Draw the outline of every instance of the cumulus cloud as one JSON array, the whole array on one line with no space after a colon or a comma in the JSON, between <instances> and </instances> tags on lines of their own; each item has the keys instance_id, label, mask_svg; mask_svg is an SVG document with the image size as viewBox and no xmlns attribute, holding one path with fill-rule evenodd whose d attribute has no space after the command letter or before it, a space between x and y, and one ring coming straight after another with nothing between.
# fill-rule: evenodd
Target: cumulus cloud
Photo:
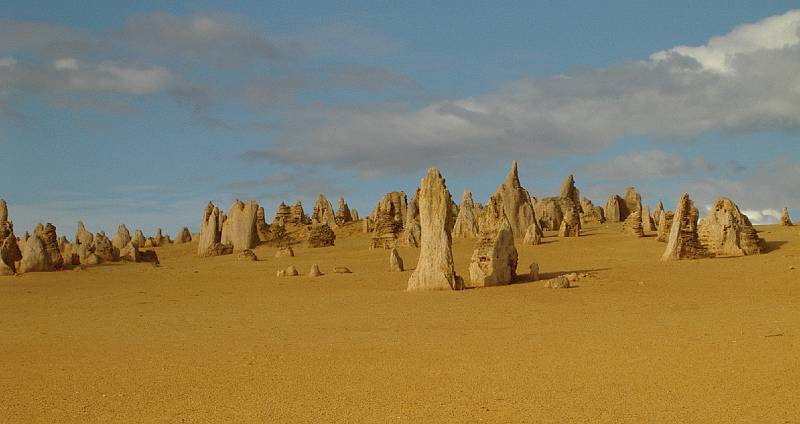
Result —
<instances>
[{"instance_id":1,"label":"cumulus cloud","mask_svg":"<svg viewBox=\"0 0 800 424\"><path fill-rule=\"evenodd\" d=\"M668 140L695 136L709 131L744 132L778 128L795 130L800 127L800 45L792 32L800 21L800 12L792 11L784 15L740 27L693 50L681 47L658 53L648 60L545 78L533 78L510 82L494 92L472 98L436 102L420 108L407 108L403 110L332 111L319 119L320 125L299 127L285 132L263 151L251 152L250 156L282 163L322 163L366 173L390 173L416 171L434 163L444 165L461 163L469 158L483 160L526 154L545 159L568 154L596 152L611 145L622 137L643 135Z\"/></svg>"},{"instance_id":2,"label":"cumulus cloud","mask_svg":"<svg viewBox=\"0 0 800 424\"><path fill-rule=\"evenodd\" d=\"M750 219L753 224L763 225L764 224L774 224L778 222L781 215L781 211L770 209L758 210L747 209L741 211Z\"/></svg>"}]
</instances>

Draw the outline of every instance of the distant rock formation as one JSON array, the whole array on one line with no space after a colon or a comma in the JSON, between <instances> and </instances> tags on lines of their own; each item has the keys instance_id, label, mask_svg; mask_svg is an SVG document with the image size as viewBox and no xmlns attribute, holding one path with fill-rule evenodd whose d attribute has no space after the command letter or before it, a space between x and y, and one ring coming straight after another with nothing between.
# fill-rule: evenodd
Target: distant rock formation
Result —
<instances>
[{"instance_id":1,"label":"distant rock formation","mask_svg":"<svg viewBox=\"0 0 800 424\"><path fill-rule=\"evenodd\" d=\"M640 194L635 191L634 187L629 186L626 190L624 201L625 206L624 211L624 217L620 217L624 221L627 217L627 216L635 212L640 212L640 217L642 208L641 198Z\"/></svg>"},{"instance_id":2,"label":"distant rock formation","mask_svg":"<svg viewBox=\"0 0 800 424\"><path fill-rule=\"evenodd\" d=\"M564 214L559 229L559 237L577 237L580 235L581 223L578 207L572 201L568 201L569 203L568 208L564 210Z\"/></svg>"},{"instance_id":3,"label":"distant rock formation","mask_svg":"<svg viewBox=\"0 0 800 424\"><path fill-rule=\"evenodd\" d=\"M356 222L360 220L359 214L357 210L355 209L351 209L351 220L352 222Z\"/></svg>"},{"instance_id":4,"label":"distant rock formation","mask_svg":"<svg viewBox=\"0 0 800 424\"><path fill-rule=\"evenodd\" d=\"M282 201L278 206L276 210L275 216L273 220L273 225L279 225L284 226L291 221L292 213L292 209L284 203Z\"/></svg>"},{"instance_id":5,"label":"distant rock formation","mask_svg":"<svg viewBox=\"0 0 800 424\"><path fill-rule=\"evenodd\" d=\"M605 217L607 221L612 222L622 222L627 216L624 212L626 209L624 200L620 196L616 195L611 195L607 201L604 211Z\"/></svg>"},{"instance_id":6,"label":"distant rock formation","mask_svg":"<svg viewBox=\"0 0 800 424\"><path fill-rule=\"evenodd\" d=\"M728 198L721 197L716 200L714 205L707 215L698 224L699 239L703 246L710 253L716 256L739 256L752 255L760 253L763 242L758 236L747 216L741 213L737 205Z\"/></svg>"},{"instance_id":7,"label":"distant rock formation","mask_svg":"<svg viewBox=\"0 0 800 424\"><path fill-rule=\"evenodd\" d=\"M5 240L0 241L0 275L13 275L17 273L15 262L22 260L22 253L16 238L13 232L13 226L8 226L9 230L4 239ZM6 214L6 222L9 222ZM0 205L2 208L3 201Z\"/></svg>"},{"instance_id":8,"label":"distant rock formation","mask_svg":"<svg viewBox=\"0 0 800 424\"><path fill-rule=\"evenodd\" d=\"M295 204L291 209L291 214L287 224L302 225L307 225L311 223L311 221L306 215L303 208L302 203L298 200Z\"/></svg>"},{"instance_id":9,"label":"distant rock formation","mask_svg":"<svg viewBox=\"0 0 800 424\"><path fill-rule=\"evenodd\" d=\"M397 250L393 248L390 252L389 259L389 270L393 272L400 272L404 271L404 263Z\"/></svg>"},{"instance_id":10,"label":"distant rock formation","mask_svg":"<svg viewBox=\"0 0 800 424\"><path fill-rule=\"evenodd\" d=\"M657 230L657 241L662 242L667 242L669 237L674 216L674 213L671 211L661 211L659 222Z\"/></svg>"},{"instance_id":11,"label":"distant rock formation","mask_svg":"<svg viewBox=\"0 0 800 424\"><path fill-rule=\"evenodd\" d=\"M633 213L629 214L623 223L623 232L630 235L637 237L644 237L644 232L643 228L642 223L641 211L634 211Z\"/></svg>"},{"instance_id":12,"label":"distant rock formation","mask_svg":"<svg viewBox=\"0 0 800 424\"><path fill-rule=\"evenodd\" d=\"M19 273L40 272L52 271L52 267L49 260L49 256L46 251L43 241L37 234L33 234L23 243L21 251L21 257Z\"/></svg>"},{"instance_id":13,"label":"distant rock formation","mask_svg":"<svg viewBox=\"0 0 800 424\"><path fill-rule=\"evenodd\" d=\"M518 172L518 165L516 161L512 161L511 168L505 179L496 190L492 197L496 201L497 205L502 207L502 211L508 220L512 230L514 237L523 237L526 230L536 220L536 216L530 195L520 184Z\"/></svg>"},{"instance_id":14,"label":"distant rock formation","mask_svg":"<svg viewBox=\"0 0 800 424\"><path fill-rule=\"evenodd\" d=\"M469 267L470 279L466 286L473 287L480 287L509 284L514 280L518 259L518 254L514 245L514 236L509 223L501 208L497 208L495 201L490 201L487 206L486 215L492 215L483 221L497 224L482 226L479 239L472 255Z\"/></svg>"},{"instance_id":15,"label":"distant rock formation","mask_svg":"<svg viewBox=\"0 0 800 424\"><path fill-rule=\"evenodd\" d=\"M93 236L91 232L87 231L82 221L79 221L77 227L75 239L77 244L83 244L89 246L93 243Z\"/></svg>"},{"instance_id":16,"label":"distant rock formation","mask_svg":"<svg viewBox=\"0 0 800 424\"><path fill-rule=\"evenodd\" d=\"M3 223L8 222L8 209L6 201L4 199L0 198L0 223Z\"/></svg>"},{"instance_id":17,"label":"distant rock formation","mask_svg":"<svg viewBox=\"0 0 800 424\"><path fill-rule=\"evenodd\" d=\"M309 233L307 242L309 247L316 248L334 246L336 236L334 232L327 223L313 225Z\"/></svg>"},{"instance_id":18,"label":"distant rock formation","mask_svg":"<svg viewBox=\"0 0 800 424\"><path fill-rule=\"evenodd\" d=\"M113 262L117 260L117 252L114 248L111 242L107 237L105 233L101 231L95 235L94 246L94 254L99 258L101 262Z\"/></svg>"},{"instance_id":19,"label":"distant rock formation","mask_svg":"<svg viewBox=\"0 0 800 424\"><path fill-rule=\"evenodd\" d=\"M523 241L523 244L528 245L537 245L541 244L541 241L543 237L543 230L538 226L538 222L530 225L526 231Z\"/></svg>"},{"instance_id":20,"label":"distant rock formation","mask_svg":"<svg viewBox=\"0 0 800 424\"><path fill-rule=\"evenodd\" d=\"M462 196L458 214L455 221L453 231L452 233L453 237L474 238L479 235L479 227L478 214L470 191L465 190Z\"/></svg>"},{"instance_id":21,"label":"distant rock formation","mask_svg":"<svg viewBox=\"0 0 800 424\"><path fill-rule=\"evenodd\" d=\"M175 244L181 244L188 243L192 241L192 237L190 232L187 227L183 227L176 235L175 240L174 239Z\"/></svg>"},{"instance_id":22,"label":"distant rock formation","mask_svg":"<svg viewBox=\"0 0 800 424\"><path fill-rule=\"evenodd\" d=\"M112 239L112 243L113 247L119 250L123 249L131 240L131 236L129 231L124 224L120 224L117 230Z\"/></svg>"},{"instance_id":23,"label":"distant rock formation","mask_svg":"<svg viewBox=\"0 0 800 424\"><path fill-rule=\"evenodd\" d=\"M170 243L170 240L168 236L164 236L162 233L162 229L161 228L157 228L156 233L152 239L153 239L153 247L157 247L164 246Z\"/></svg>"},{"instance_id":24,"label":"distant rock formation","mask_svg":"<svg viewBox=\"0 0 800 424\"><path fill-rule=\"evenodd\" d=\"M697 224L699 213L687 193L684 193L678 202L674 216L673 222L665 251L661 258L662 261L702 258L707 256L707 252L700 242L697 229Z\"/></svg>"},{"instance_id":25,"label":"distant rock formation","mask_svg":"<svg viewBox=\"0 0 800 424\"><path fill-rule=\"evenodd\" d=\"M408 203L403 225L403 232L400 240L402 245L410 247L419 247L421 235L421 227L419 213L418 202L419 190L418 188L411 202Z\"/></svg>"},{"instance_id":26,"label":"distant rock formation","mask_svg":"<svg viewBox=\"0 0 800 424\"><path fill-rule=\"evenodd\" d=\"M201 222L201 227L198 245L198 256L203 257L214 256L218 256L232 251L232 246L226 246L221 243L222 237L222 230L221 215L219 210L213 203L209 202L204 212L203 218Z\"/></svg>"},{"instance_id":27,"label":"distant rock formation","mask_svg":"<svg viewBox=\"0 0 800 424\"><path fill-rule=\"evenodd\" d=\"M318 264L314 263L316 264L313 264L308 274L309 277L316 277L321 276L323 275L319 268Z\"/></svg>"},{"instance_id":28,"label":"distant rock formation","mask_svg":"<svg viewBox=\"0 0 800 424\"><path fill-rule=\"evenodd\" d=\"M657 229L654 221L650 214L649 208L645 206L642 207L641 216L642 226L644 231L656 231Z\"/></svg>"},{"instance_id":29,"label":"distant rock formation","mask_svg":"<svg viewBox=\"0 0 800 424\"><path fill-rule=\"evenodd\" d=\"M259 206L256 215L256 230L258 242L265 242L269 241L270 233L270 228L266 221L266 216L265 211L263 207Z\"/></svg>"},{"instance_id":30,"label":"distant rock formation","mask_svg":"<svg viewBox=\"0 0 800 424\"><path fill-rule=\"evenodd\" d=\"M340 197L338 201L337 211L335 217L337 224L341 226L353 221L352 213L349 207L344 198Z\"/></svg>"},{"instance_id":31,"label":"distant rock formation","mask_svg":"<svg viewBox=\"0 0 800 424\"><path fill-rule=\"evenodd\" d=\"M660 223L660 218L661 214L664 210L663 204L660 200L654 210L653 209L652 215L655 226L658 227Z\"/></svg>"},{"instance_id":32,"label":"distant rock formation","mask_svg":"<svg viewBox=\"0 0 800 424\"><path fill-rule=\"evenodd\" d=\"M146 242L146 238L144 237L143 233L140 229L136 229L134 233L134 235L131 240L131 243L138 248L142 248L144 247Z\"/></svg>"},{"instance_id":33,"label":"distant rock formation","mask_svg":"<svg viewBox=\"0 0 800 424\"><path fill-rule=\"evenodd\" d=\"M415 269L408 283L407 289L411 291L426 290L446 290L463 288L463 280L455 274L453 261L450 229L456 217L452 215L451 204L452 200L445 184L445 180L437 169L431 167L420 183L419 206L421 229L421 242L419 260Z\"/></svg>"},{"instance_id":34,"label":"distant rock formation","mask_svg":"<svg viewBox=\"0 0 800 424\"><path fill-rule=\"evenodd\" d=\"M581 206L580 191L576 188L573 175L569 175L562 184L560 192L560 197L568 199L576 205Z\"/></svg>"},{"instance_id":35,"label":"distant rock formation","mask_svg":"<svg viewBox=\"0 0 800 424\"><path fill-rule=\"evenodd\" d=\"M402 192L392 192L385 195L378 204L369 219L365 219L365 225L369 225L374 233L371 242L371 248L381 248L390 249L397 246L399 237L403 230L403 222L407 208L406 195Z\"/></svg>"},{"instance_id":36,"label":"distant rock formation","mask_svg":"<svg viewBox=\"0 0 800 424\"><path fill-rule=\"evenodd\" d=\"M221 240L221 244L230 244L236 252L254 248L258 242L257 227L256 222L257 212L259 207L255 201L251 201L244 203L237 199L232 206L222 227Z\"/></svg>"},{"instance_id":37,"label":"distant rock formation","mask_svg":"<svg viewBox=\"0 0 800 424\"><path fill-rule=\"evenodd\" d=\"M59 270L63 268L64 262L59 245L56 228L52 223L47 223L46 226L42 226L42 224L38 224L34 232L43 242L48 262L52 270Z\"/></svg>"},{"instance_id":38,"label":"distant rock formation","mask_svg":"<svg viewBox=\"0 0 800 424\"><path fill-rule=\"evenodd\" d=\"M605 222L604 211L602 207L596 206L587 198L583 197L580 202L582 211L581 218L581 224L601 224Z\"/></svg>"},{"instance_id":39,"label":"distant rock formation","mask_svg":"<svg viewBox=\"0 0 800 424\"><path fill-rule=\"evenodd\" d=\"M784 207L780 218L780 225L785 226L793 226L793 223L790 217L787 207Z\"/></svg>"},{"instance_id":40,"label":"distant rock formation","mask_svg":"<svg viewBox=\"0 0 800 424\"><path fill-rule=\"evenodd\" d=\"M319 194L316 202L313 208L311 219L312 224L327 224L332 228L338 228L338 224L337 224L334 211L332 205L323 194Z\"/></svg>"}]
</instances>

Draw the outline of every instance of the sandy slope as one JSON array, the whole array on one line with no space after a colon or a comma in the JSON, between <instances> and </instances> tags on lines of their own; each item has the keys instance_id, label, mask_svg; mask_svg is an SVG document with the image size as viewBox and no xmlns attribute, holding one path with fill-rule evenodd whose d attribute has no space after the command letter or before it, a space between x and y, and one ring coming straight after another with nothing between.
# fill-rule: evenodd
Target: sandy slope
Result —
<instances>
[{"instance_id":1,"label":"sandy slope","mask_svg":"<svg viewBox=\"0 0 800 424\"><path fill-rule=\"evenodd\" d=\"M619 233L619 224L588 228L583 238L560 240L550 233L542 246L520 248L520 272L535 256L545 274L581 270L595 276L568 290L543 289L540 282L460 292L404 293L409 273L386 273L388 252L368 250L366 235L340 236L336 248L296 249L297 258L273 258L275 248L257 248L261 262L239 263L231 256L201 260L194 257L196 244L159 248L163 266L157 269L148 264L107 265L80 272L71 271L0 278L0 422L469 422L796 422L800 416L800 228L760 227L771 251L758 257L659 263L664 245L651 238L634 239ZM293 262L304 274L315 261L325 273L335 265L349 265L354 274L277 279L275 271ZM454 246L458 272L465 276L473 242L459 239ZM409 269L416 263L416 249L400 249Z\"/></svg>"}]
</instances>

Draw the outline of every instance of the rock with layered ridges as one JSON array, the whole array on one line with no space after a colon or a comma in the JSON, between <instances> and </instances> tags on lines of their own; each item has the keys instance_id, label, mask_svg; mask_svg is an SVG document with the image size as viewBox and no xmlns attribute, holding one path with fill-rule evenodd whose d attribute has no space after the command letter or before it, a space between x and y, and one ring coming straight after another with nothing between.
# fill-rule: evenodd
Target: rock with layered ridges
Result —
<instances>
[{"instance_id":1,"label":"rock with layered ridges","mask_svg":"<svg viewBox=\"0 0 800 424\"><path fill-rule=\"evenodd\" d=\"M703 258L709 255L700 242L697 228L697 224L699 213L687 193L684 193L678 203L675 211L670 233L665 251L661 258L662 261Z\"/></svg>"},{"instance_id":2,"label":"rock with layered ridges","mask_svg":"<svg viewBox=\"0 0 800 424\"><path fill-rule=\"evenodd\" d=\"M273 223L275 225L279 225L284 226L290 222L292 214L292 209L288 206L285 203L281 202L276 209L275 218L274 216Z\"/></svg>"},{"instance_id":3,"label":"rock with layered ridges","mask_svg":"<svg viewBox=\"0 0 800 424\"><path fill-rule=\"evenodd\" d=\"M257 244L258 240L256 219L259 206L255 201L251 201L244 203L237 199L232 206L222 227L221 240L221 244L229 244L233 246L233 251L241 251L254 248Z\"/></svg>"},{"instance_id":4,"label":"rock with layered ridges","mask_svg":"<svg viewBox=\"0 0 800 424\"><path fill-rule=\"evenodd\" d=\"M526 230L536 220L536 216L530 195L520 184L518 172L518 165L516 161L512 161L512 166L506 178L496 190L492 197L496 199L498 205L502 207L502 211L510 224L514 237L523 237Z\"/></svg>"},{"instance_id":5,"label":"rock with layered ridges","mask_svg":"<svg viewBox=\"0 0 800 424\"><path fill-rule=\"evenodd\" d=\"M625 206L623 216L620 218L624 221L630 213L639 212L641 217L642 206L641 199L641 195L635 191L634 187L630 186L626 189L624 200Z\"/></svg>"},{"instance_id":6,"label":"rock with layered ridges","mask_svg":"<svg viewBox=\"0 0 800 424\"><path fill-rule=\"evenodd\" d=\"M571 214L574 208L579 210L580 206L574 203L570 199L562 197L546 197L537 201L533 204L535 217L538 221L541 228L547 230L559 230L566 214Z\"/></svg>"},{"instance_id":7,"label":"rock with layered ridges","mask_svg":"<svg viewBox=\"0 0 800 424\"><path fill-rule=\"evenodd\" d=\"M622 222L627 216L623 213L626 209L624 200L620 196L616 195L611 195L607 201L604 210L606 220L610 222Z\"/></svg>"},{"instance_id":8,"label":"rock with layered ridges","mask_svg":"<svg viewBox=\"0 0 800 424\"><path fill-rule=\"evenodd\" d=\"M375 207L370 215L374 223L378 220L376 214L380 211L386 211L391 210L392 214L393 214L392 219L401 223L401 228L407 213L407 196L405 192L399 191L401 192L389 192L384 195Z\"/></svg>"},{"instance_id":9,"label":"rock with layered ridges","mask_svg":"<svg viewBox=\"0 0 800 424\"><path fill-rule=\"evenodd\" d=\"M659 218L659 222L657 230L657 241L666 243L668 240L674 216L674 213L671 211L661 211Z\"/></svg>"},{"instance_id":10,"label":"rock with layered ridges","mask_svg":"<svg viewBox=\"0 0 800 424\"><path fill-rule=\"evenodd\" d=\"M332 228L336 228L339 226L336 222L335 213L331 204L323 194L319 194L316 202L313 208L311 219L312 224L327 224Z\"/></svg>"},{"instance_id":11,"label":"rock with layered ridges","mask_svg":"<svg viewBox=\"0 0 800 424\"><path fill-rule=\"evenodd\" d=\"M568 199L580 207L582 206L581 204L580 191L576 188L573 175L571 173L565 180L562 184L560 192L560 197Z\"/></svg>"},{"instance_id":12,"label":"rock with layered ridges","mask_svg":"<svg viewBox=\"0 0 800 424\"><path fill-rule=\"evenodd\" d=\"M365 225L370 226L373 233L370 247L390 249L396 247L403 229L404 214L407 210L406 194L402 192L392 192L385 195L378 204L370 217L365 218Z\"/></svg>"},{"instance_id":13,"label":"rock with layered ridges","mask_svg":"<svg viewBox=\"0 0 800 424\"><path fill-rule=\"evenodd\" d=\"M340 197L338 201L337 209L335 217L336 221L338 225L344 225L347 223L354 221L351 211L347 203L344 198Z\"/></svg>"},{"instance_id":14,"label":"rock with layered ridges","mask_svg":"<svg viewBox=\"0 0 800 424\"><path fill-rule=\"evenodd\" d=\"M59 270L63 268L64 263L59 244L56 228L52 223L47 223L45 226L37 225L35 233L43 242L50 266L54 270Z\"/></svg>"},{"instance_id":15,"label":"rock with layered ridges","mask_svg":"<svg viewBox=\"0 0 800 424\"><path fill-rule=\"evenodd\" d=\"M124 224L120 224L117 230L112 239L112 244L116 249L120 250L124 248L131 240L131 236L129 231Z\"/></svg>"},{"instance_id":16,"label":"rock with layered ridges","mask_svg":"<svg viewBox=\"0 0 800 424\"><path fill-rule=\"evenodd\" d=\"M782 209L782 212L779 223L783 226L793 226L793 223L790 217L787 206Z\"/></svg>"},{"instance_id":17,"label":"rock with layered ridges","mask_svg":"<svg viewBox=\"0 0 800 424\"><path fill-rule=\"evenodd\" d=\"M604 211L602 207L596 206L591 202L592 201L585 197L581 199L581 208L582 212L581 217L581 224L601 224L605 222Z\"/></svg>"},{"instance_id":18,"label":"rock with layered ridges","mask_svg":"<svg viewBox=\"0 0 800 424\"><path fill-rule=\"evenodd\" d=\"M314 225L313 225L309 233L307 241L309 248L316 248L334 246L336 237L335 233L327 223L323 223Z\"/></svg>"},{"instance_id":19,"label":"rock with layered ridges","mask_svg":"<svg viewBox=\"0 0 800 424\"><path fill-rule=\"evenodd\" d=\"M230 251L231 254L233 249L231 245L224 245L221 243L222 235L222 228L221 215L219 209L210 201L205 209L201 224L201 229L198 244L198 256L203 257L217 256L225 254Z\"/></svg>"},{"instance_id":20,"label":"rock with layered ridges","mask_svg":"<svg viewBox=\"0 0 800 424\"><path fill-rule=\"evenodd\" d=\"M114 248L111 242L107 237L105 233L101 231L95 235L94 242L94 254L99 258L101 262L113 262L118 259L117 254L118 251Z\"/></svg>"},{"instance_id":21,"label":"rock with layered ridges","mask_svg":"<svg viewBox=\"0 0 800 424\"><path fill-rule=\"evenodd\" d=\"M559 228L559 237L577 237L580 235L581 223L579 212L577 207L570 201L569 209L564 210L564 215Z\"/></svg>"},{"instance_id":22,"label":"rock with layered ridges","mask_svg":"<svg viewBox=\"0 0 800 424\"><path fill-rule=\"evenodd\" d=\"M393 248L390 253L389 258L389 270L393 272L404 272L404 265L403 260L400 256L398 250Z\"/></svg>"},{"instance_id":23,"label":"rock with layered ridges","mask_svg":"<svg viewBox=\"0 0 800 424\"><path fill-rule=\"evenodd\" d=\"M284 257L295 257L294 252L291 246L285 246L280 248L276 251L275 257L277 258Z\"/></svg>"},{"instance_id":24,"label":"rock with layered ridges","mask_svg":"<svg viewBox=\"0 0 800 424\"><path fill-rule=\"evenodd\" d=\"M741 213L737 205L731 200L721 196L715 202L708 214L698 223L698 232L700 241L705 249L711 254L718 256L740 256L760 254L763 242L758 236L747 216Z\"/></svg>"},{"instance_id":25,"label":"rock with layered ridges","mask_svg":"<svg viewBox=\"0 0 800 424\"><path fill-rule=\"evenodd\" d=\"M480 287L511 284L515 276L518 259L518 254L514 244L514 236L507 218L503 216L497 220L501 223L495 228L482 229L480 237L471 258L469 269L470 276L469 287ZM496 213L490 201L488 213Z\"/></svg>"},{"instance_id":26,"label":"rock with layered ridges","mask_svg":"<svg viewBox=\"0 0 800 424\"><path fill-rule=\"evenodd\" d=\"M13 275L17 273L15 263L22 259L22 253L21 251L12 227L11 231L6 235L5 239L0 242L0 275Z\"/></svg>"},{"instance_id":27,"label":"rock with layered ridges","mask_svg":"<svg viewBox=\"0 0 800 424\"><path fill-rule=\"evenodd\" d=\"M76 243L81 244L87 245L91 245L93 241L93 235L91 232L87 231L83 222L79 220L77 227L75 239Z\"/></svg>"},{"instance_id":28,"label":"rock with layered ridges","mask_svg":"<svg viewBox=\"0 0 800 424\"><path fill-rule=\"evenodd\" d=\"M472 192L465 190L462 196L458 214L455 221L453 231L452 233L453 237L472 238L478 237L480 232L478 214L472 196Z\"/></svg>"},{"instance_id":29,"label":"rock with layered ridges","mask_svg":"<svg viewBox=\"0 0 800 424\"><path fill-rule=\"evenodd\" d=\"M623 223L622 229L625 234L631 235L635 237L644 237L644 232L643 228L642 223L641 211L634 211L633 213L629 214Z\"/></svg>"},{"instance_id":30,"label":"rock with layered ridges","mask_svg":"<svg viewBox=\"0 0 800 424\"><path fill-rule=\"evenodd\" d=\"M132 238L131 239L131 243L132 241L133 245L139 248L143 248L145 246L146 240L146 239L141 229L136 229Z\"/></svg>"},{"instance_id":31,"label":"rock with layered ridges","mask_svg":"<svg viewBox=\"0 0 800 424\"><path fill-rule=\"evenodd\" d=\"M291 207L291 213L290 218L288 223L296 225L307 225L311 223L310 219L305 213L301 202L299 200Z\"/></svg>"},{"instance_id":32,"label":"rock with layered ridges","mask_svg":"<svg viewBox=\"0 0 800 424\"><path fill-rule=\"evenodd\" d=\"M266 221L265 211L263 207L259 206L256 215L256 230L257 234L258 242L265 242L269 241L269 236L270 228Z\"/></svg>"},{"instance_id":33,"label":"rock with layered ridges","mask_svg":"<svg viewBox=\"0 0 800 424\"><path fill-rule=\"evenodd\" d=\"M419 208L421 231L421 242L419 260L415 269L408 283L407 289L411 291L428 290L449 290L462 288L464 282L455 274L452 251L452 242L450 230L455 219L451 207L452 200L444 179L438 170L431 167L420 183Z\"/></svg>"}]
</instances>

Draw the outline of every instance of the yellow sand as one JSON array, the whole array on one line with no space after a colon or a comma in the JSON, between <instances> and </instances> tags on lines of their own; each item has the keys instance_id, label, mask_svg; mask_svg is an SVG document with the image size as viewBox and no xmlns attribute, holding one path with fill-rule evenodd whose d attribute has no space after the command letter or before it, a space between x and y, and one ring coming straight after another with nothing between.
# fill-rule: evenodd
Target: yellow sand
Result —
<instances>
[{"instance_id":1,"label":"yellow sand","mask_svg":"<svg viewBox=\"0 0 800 424\"><path fill-rule=\"evenodd\" d=\"M339 237L336 247L319 249L295 248L296 258L274 258L275 247L258 247L259 262L237 262L234 256L196 259L196 243L158 248L162 264L112 264L89 269L0 278L0 423L223 422L631 422L775 423L796 422L800 416L800 228L759 227L771 250L761 256L662 263L658 260L665 246L651 237L638 239L622 234L619 224L589 227L579 239L559 239L549 232L542 246L520 247L520 274L535 257L546 277L576 270L594 275L567 290L545 289L540 282L458 292L405 293L410 272L388 273L388 251L368 249L368 236L351 229ZM454 246L457 272L466 277L473 241L457 240ZM305 275L315 262L326 275L319 277L276 278L276 271L292 263ZM407 268L414 268L418 249L401 248ZM336 265L348 266L354 274L330 274Z\"/></svg>"}]
</instances>

